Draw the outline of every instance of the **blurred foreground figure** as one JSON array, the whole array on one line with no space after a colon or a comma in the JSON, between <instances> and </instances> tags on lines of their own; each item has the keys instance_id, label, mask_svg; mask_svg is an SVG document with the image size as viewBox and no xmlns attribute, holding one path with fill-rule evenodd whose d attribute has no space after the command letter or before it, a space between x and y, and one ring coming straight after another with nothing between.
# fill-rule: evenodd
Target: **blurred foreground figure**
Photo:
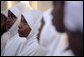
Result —
<instances>
[{"instance_id":1,"label":"blurred foreground figure","mask_svg":"<svg viewBox=\"0 0 84 57\"><path fill-rule=\"evenodd\" d=\"M67 43L65 44L64 48L59 45L60 46L55 52L56 52L55 55L57 54L60 49L59 56L60 54L60 56L64 55L67 56L65 55L70 56L68 55L72 56L73 55L78 56L76 55L81 56L83 55L83 2L81 1L67 1L69 2L65 1L66 2L60 1L55 1L53 5L54 5L54 9L52 13L53 17L53 24L55 27L57 31L61 32L65 31L68 37L67 39L68 39ZM61 48L63 49L61 50L60 48ZM65 51L66 52L63 51L64 49ZM64 40L63 38L62 41ZM67 44L68 42L68 46Z\"/></svg>"},{"instance_id":2,"label":"blurred foreground figure","mask_svg":"<svg viewBox=\"0 0 84 57\"><path fill-rule=\"evenodd\" d=\"M77 1L79 2L74 1L70 2L71 1L66 2L65 0L65 2L61 1L56 1L53 3L54 7L51 11L52 11L51 14L49 10L43 14L43 19L45 23L42 29L40 36L39 40L40 39L39 43L40 41L40 45L41 45L48 51L46 55L44 56L78 56L76 55L81 56L83 55L83 2Z\"/></svg>"},{"instance_id":3,"label":"blurred foreground figure","mask_svg":"<svg viewBox=\"0 0 84 57\"><path fill-rule=\"evenodd\" d=\"M37 10L32 10L27 12L22 13L22 16L21 21L18 27L19 27L19 31L18 29L19 35L20 37L24 37L28 40L23 44L22 44L21 48L20 46L21 49L17 56L39 56L40 54L40 56L44 54L45 54L43 48L42 49L38 43L37 35L38 31L38 27L39 28L41 23L40 22L41 19L40 18L42 14L42 12Z\"/></svg>"}]
</instances>

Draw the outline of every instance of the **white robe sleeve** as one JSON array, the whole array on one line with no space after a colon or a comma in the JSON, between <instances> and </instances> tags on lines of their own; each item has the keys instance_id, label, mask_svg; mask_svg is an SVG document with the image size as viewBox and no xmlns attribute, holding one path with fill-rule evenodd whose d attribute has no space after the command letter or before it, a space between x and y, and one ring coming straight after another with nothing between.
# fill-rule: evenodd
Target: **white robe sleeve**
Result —
<instances>
[{"instance_id":1,"label":"white robe sleeve","mask_svg":"<svg viewBox=\"0 0 84 57\"><path fill-rule=\"evenodd\" d=\"M3 52L8 40L10 37L10 33L9 32L5 32L1 37L1 55L3 55Z\"/></svg>"},{"instance_id":2,"label":"white robe sleeve","mask_svg":"<svg viewBox=\"0 0 84 57\"><path fill-rule=\"evenodd\" d=\"M5 48L4 52L4 56L16 56L18 53L20 46L27 40L22 38L21 37L20 39L18 35L15 35L14 37L9 40Z\"/></svg>"}]
</instances>

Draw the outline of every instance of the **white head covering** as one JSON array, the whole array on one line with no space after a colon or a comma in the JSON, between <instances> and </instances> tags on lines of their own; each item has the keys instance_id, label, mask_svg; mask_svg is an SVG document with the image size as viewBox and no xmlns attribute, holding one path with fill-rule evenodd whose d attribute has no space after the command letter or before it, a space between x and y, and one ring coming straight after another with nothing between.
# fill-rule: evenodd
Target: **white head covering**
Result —
<instances>
[{"instance_id":1,"label":"white head covering","mask_svg":"<svg viewBox=\"0 0 84 57\"><path fill-rule=\"evenodd\" d=\"M68 1L66 2L65 3L65 12L64 23L67 29L71 31L75 31L79 30L79 31L83 32L83 1Z\"/></svg>"},{"instance_id":2,"label":"white head covering","mask_svg":"<svg viewBox=\"0 0 84 57\"><path fill-rule=\"evenodd\" d=\"M12 7L9 9L17 18L17 20L16 21L9 30L10 31L8 31L2 35L1 40L2 40L2 44L1 44L3 47L3 51L8 40L16 34L18 33L17 29L18 31L18 25L19 23L21 18L20 17L21 13L20 12L16 7Z\"/></svg>"},{"instance_id":3,"label":"white head covering","mask_svg":"<svg viewBox=\"0 0 84 57\"><path fill-rule=\"evenodd\" d=\"M8 10L6 10L4 11L0 12L7 17L8 17Z\"/></svg>"},{"instance_id":4,"label":"white head covering","mask_svg":"<svg viewBox=\"0 0 84 57\"><path fill-rule=\"evenodd\" d=\"M31 10L31 8L27 7L28 6L24 3L19 3L15 5L21 12L21 13L25 12L29 10Z\"/></svg>"},{"instance_id":5,"label":"white head covering","mask_svg":"<svg viewBox=\"0 0 84 57\"><path fill-rule=\"evenodd\" d=\"M41 24L40 24L40 21L41 21L41 15L42 15L42 12L36 10L31 10L31 11L29 11L28 13L27 12L25 13L23 15L29 25L29 24L32 30L31 31L27 38L28 39L22 50L21 53L17 54L21 56L34 56L38 54L41 55L44 54L44 53L41 52L44 52L45 50L41 47L38 45L38 41L37 41L37 32L39 27L40 27ZM39 54L38 51L40 51ZM27 15L26 17L25 15ZM29 19L31 19L30 21ZM29 15L29 16L28 15ZM30 17L30 18L29 18ZM32 18L31 18L32 17ZM29 20L29 21L28 20ZM31 21L32 21L32 22ZM31 23L30 23L31 22ZM43 49L43 50L42 50Z\"/></svg>"},{"instance_id":6,"label":"white head covering","mask_svg":"<svg viewBox=\"0 0 84 57\"><path fill-rule=\"evenodd\" d=\"M52 17L51 13L53 9L54 8L51 8L49 9L43 13L43 17L46 24L49 23L51 23L52 19Z\"/></svg>"},{"instance_id":7,"label":"white head covering","mask_svg":"<svg viewBox=\"0 0 84 57\"><path fill-rule=\"evenodd\" d=\"M18 18L21 17L21 13L19 9L16 7L14 6L8 9Z\"/></svg>"},{"instance_id":8,"label":"white head covering","mask_svg":"<svg viewBox=\"0 0 84 57\"><path fill-rule=\"evenodd\" d=\"M17 17L17 18L16 22L15 22L9 30L9 31L11 35L11 37L15 35L17 32L18 34L18 25L20 22L21 17L21 13L19 9L16 7L12 7L8 9Z\"/></svg>"},{"instance_id":9,"label":"white head covering","mask_svg":"<svg viewBox=\"0 0 84 57\"><path fill-rule=\"evenodd\" d=\"M40 20L40 17L42 15L42 12L37 10L33 10L23 13L24 18L24 17L32 30L31 31L27 38L29 38L33 36L32 33L34 33L35 34L34 31L36 32L36 30L38 30L38 26L41 23L39 21ZM38 25L37 25L38 22ZM33 30L33 29L35 29ZM36 27L35 27L36 26ZM32 35L32 36L31 35Z\"/></svg>"}]
</instances>

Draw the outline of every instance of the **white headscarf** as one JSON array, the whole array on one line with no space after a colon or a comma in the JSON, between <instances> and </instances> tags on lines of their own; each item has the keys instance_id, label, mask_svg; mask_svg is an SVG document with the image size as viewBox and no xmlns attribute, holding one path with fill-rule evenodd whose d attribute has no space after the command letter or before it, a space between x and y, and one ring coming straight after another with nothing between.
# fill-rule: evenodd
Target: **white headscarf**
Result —
<instances>
[{"instance_id":1,"label":"white headscarf","mask_svg":"<svg viewBox=\"0 0 84 57\"><path fill-rule=\"evenodd\" d=\"M15 22L9 30L9 31L11 35L11 37L18 33L18 25L20 22L21 17L21 13L19 9L18 8L14 6L15 7L12 7L9 9L17 18L16 22Z\"/></svg>"},{"instance_id":2,"label":"white headscarf","mask_svg":"<svg viewBox=\"0 0 84 57\"><path fill-rule=\"evenodd\" d=\"M44 53L45 50L44 50L44 48L43 48L38 45L38 41L37 41L37 32L38 32L38 28L40 27L41 24L40 23L41 23L41 15L42 15L42 12L36 10L33 10L27 13L27 12L23 14L23 15L29 25L29 24L32 30L31 31L27 38L28 39L27 42L23 45L23 47L21 51L18 55L20 55L20 56L36 56L36 55L43 55L43 54L46 54ZM29 17L31 17L29 18ZM31 22L31 21L33 21ZM28 16L29 15L29 16ZM31 19L31 20L30 19ZM39 51L40 51L40 52ZM39 53L38 53L39 52ZM43 52L43 53L42 52Z\"/></svg>"},{"instance_id":3,"label":"white headscarf","mask_svg":"<svg viewBox=\"0 0 84 57\"><path fill-rule=\"evenodd\" d=\"M32 37L33 35L32 36L33 32L35 34L34 32L38 32L37 31L40 26L39 27L40 23L39 21L42 14L42 12L37 10L32 10L24 13L23 14L23 15L29 25L31 29L31 31L27 38L27 39ZM38 23L38 24L37 25L37 23Z\"/></svg>"},{"instance_id":4,"label":"white headscarf","mask_svg":"<svg viewBox=\"0 0 84 57\"><path fill-rule=\"evenodd\" d=\"M13 7L9 9L18 19L10 29L9 31L10 31L12 35L14 35L19 32L17 31L18 29L18 24L20 23L21 17L21 13L31 10L32 9L27 8L26 4L22 3L19 3L17 4Z\"/></svg>"},{"instance_id":5,"label":"white headscarf","mask_svg":"<svg viewBox=\"0 0 84 57\"><path fill-rule=\"evenodd\" d=\"M8 17L8 10L6 10L4 11L0 12L7 17Z\"/></svg>"},{"instance_id":6,"label":"white headscarf","mask_svg":"<svg viewBox=\"0 0 84 57\"><path fill-rule=\"evenodd\" d=\"M65 12L64 23L67 29L71 31L77 31L78 30L82 32L83 34L83 1L66 1L65 4Z\"/></svg>"},{"instance_id":7,"label":"white headscarf","mask_svg":"<svg viewBox=\"0 0 84 57\"><path fill-rule=\"evenodd\" d=\"M3 43L2 44L4 49L5 47L5 46L8 40L9 39L14 36L14 35L18 33L17 29L18 31L18 25L20 21L21 14L19 10L15 7L11 7L9 10L17 17L17 20L16 21L9 30L10 31L8 31L2 35L1 40Z\"/></svg>"}]
</instances>

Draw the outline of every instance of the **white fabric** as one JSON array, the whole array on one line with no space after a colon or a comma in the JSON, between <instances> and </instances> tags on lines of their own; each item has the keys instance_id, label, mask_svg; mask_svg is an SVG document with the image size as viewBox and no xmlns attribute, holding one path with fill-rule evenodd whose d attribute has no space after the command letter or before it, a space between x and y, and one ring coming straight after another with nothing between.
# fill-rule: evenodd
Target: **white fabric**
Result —
<instances>
[{"instance_id":1,"label":"white fabric","mask_svg":"<svg viewBox=\"0 0 84 57\"><path fill-rule=\"evenodd\" d=\"M23 42L26 42L26 38L20 38L18 34L16 34L16 35L12 37L12 38L8 40L7 44L4 50L4 56L16 56L18 53L18 51L21 45L25 43Z\"/></svg>"},{"instance_id":2,"label":"white fabric","mask_svg":"<svg viewBox=\"0 0 84 57\"><path fill-rule=\"evenodd\" d=\"M41 13L40 11L36 10L30 10L32 11L24 12L23 14L24 18L28 21L27 22L30 26L30 28L33 28L34 24L35 24ZM33 17L32 18L32 16L33 16Z\"/></svg>"},{"instance_id":3,"label":"white fabric","mask_svg":"<svg viewBox=\"0 0 84 57\"><path fill-rule=\"evenodd\" d=\"M6 34L1 35L4 37L1 37L1 40L2 44L1 45L3 46L2 53L4 49L6 44L10 38L17 34L18 33L17 29L18 31L18 27L19 21L17 20L11 28L12 29L8 29L10 30L5 33Z\"/></svg>"},{"instance_id":4,"label":"white fabric","mask_svg":"<svg viewBox=\"0 0 84 57\"><path fill-rule=\"evenodd\" d=\"M20 19L18 18L11 28L8 30L10 31L8 31L2 35L1 40L2 43L0 44L3 46L2 53L8 40L9 39L14 36L14 35L18 33L17 29L18 31L18 25L20 21Z\"/></svg>"},{"instance_id":5,"label":"white fabric","mask_svg":"<svg viewBox=\"0 0 84 57\"><path fill-rule=\"evenodd\" d=\"M52 31L56 29L52 28L51 24L52 26L52 22L50 21L52 21L52 17L51 14L52 8L48 10L44 12L43 17L45 24L42 30L40 38L40 44L45 47L51 43L49 42L53 41L50 39L54 38L53 35L55 35L55 31ZM47 41L47 42L46 43L46 41Z\"/></svg>"},{"instance_id":6,"label":"white fabric","mask_svg":"<svg viewBox=\"0 0 84 57\"><path fill-rule=\"evenodd\" d=\"M46 54L45 52L45 48L43 48L40 46L39 45L37 40L35 36L34 36L28 40L27 39L27 43L24 44L22 49L18 55L16 56L36 56L41 55L39 56Z\"/></svg>"},{"instance_id":7,"label":"white fabric","mask_svg":"<svg viewBox=\"0 0 84 57\"><path fill-rule=\"evenodd\" d=\"M47 52L46 56L73 56L73 54L71 50L64 51L64 49L66 49L68 44L67 41L67 39L63 36L66 36L65 33L62 34L55 31L55 28L51 25L47 24L49 25L45 25L43 29L41 35L41 36L40 40L41 38L40 42L41 40L40 44L44 47L45 47L48 52ZM47 30L47 28L48 28L48 29ZM47 33L46 34L46 32L47 32ZM43 39L43 37L44 37L44 38ZM63 44L63 42L64 42L64 43Z\"/></svg>"},{"instance_id":8,"label":"white fabric","mask_svg":"<svg viewBox=\"0 0 84 57\"><path fill-rule=\"evenodd\" d=\"M68 47L68 43L67 39L66 35L67 37L66 33L59 33L55 35L57 36L56 37L53 41L51 45L53 45L49 48L51 49L52 48L51 52L46 55L60 56L74 56L73 52L70 50L66 50Z\"/></svg>"},{"instance_id":9,"label":"white fabric","mask_svg":"<svg viewBox=\"0 0 84 57\"><path fill-rule=\"evenodd\" d=\"M53 26L51 21L52 21L51 11L53 10L49 11L49 10L45 12L43 16L44 18L45 23L46 23L43 28L41 33L40 40L40 45L42 46L48 51L46 55L44 56L68 56L66 55L72 56L73 54L70 49L70 51L63 51L67 48L67 44L68 46L67 40L65 36L66 36L65 33L60 33L56 31L54 26ZM48 21L47 22L47 20L48 20Z\"/></svg>"},{"instance_id":10,"label":"white fabric","mask_svg":"<svg viewBox=\"0 0 84 57\"><path fill-rule=\"evenodd\" d=\"M40 55L40 56L45 54L45 48L43 48L38 44L38 41L37 41L37 33L38 33L38 29L40 27L41 24L40 23L41 22L41 18L42 16L41 15L42 15L42 12L39 12L39 11L30 11L27 15L31 12L32 14L29 15L32 15L31 17L30 16L28 17L28 16L25 18L27 22L29 22L28 20L29 20L29 17L30 17L30 18L33 17L32 21L34 21L34 22L32 22L33 26L31 27L32 29L29 35L28 35L28 37L27 37L28 40L27 41L24 46L24 44L22 49L19 54L18 54L19 56L37 56L37 55ZM28 23L29 25L31 24ZM27 18L27 19L26 18ZM31 22L31 21L30 21Z\"/></svg>"},{"instance_id":11,"label":"white fabric","mask_svg":"<svg viewBox=\"0 0 84 57\"><path fill-rule=\"evenodd\" d=\"M7 17L8 17L8 10L6 10L4 11L0 12Z\"/></svg>"},{"instance_id":12,"label":"white fabric","mask_svg":"<svg viewBox=\"0 0 84 57\"><path fill-rule=\"evenodd\" d=\"M18 13L17 14L15 13L16 15L19 15L16 21L9 30L10 31L8 31L2 35L4 37L1 37L1 41L2 43L1 44L3 47L4 50L6 44L8 40L9 39L14 36L14 35L18 33L17 29L18 31L18 25L20 22L20 18L21 20L20 16L22 14L19 14L20 13L20 12L17 11L20 11L15 7L13 7L13 10L11 6L11 10L14 15L14 13L15 12L13 11L18 12ZM3 51L2 50L2 52L3 52Z\"/></svg>"},{"instance_id":13,"label":"white fabric","mask_svg":"<svg viewBox=\"0 0 84 57\"><path fill-rule=\"evenodd\" d=\"M53 8L51 8L49 9L43 13L43 17L46 24L49 23L51 23L52 19L52 13L51 15Z\"/></svg>"},{"instance_id":14,"label":"white fabric","mask_svg":"<svg viewBox=\"0 0 84 57\"><path fill-rule=\"evenodd\" d=\"M79 31L83 32L83 1L69 1L65 2L65 12L64 23L67 29L73 31L79 30Z\"/></svg>"},{"instance_id":15,"label":"white fabric","mask_svg":"<svg viewBox=\"0 0 84 57\"><path fill-rule=\"evenodd\" d=\"M1 37L1 54L2 56L4 52L3 52L6 44L8 40L10 37L10 33L9 32L5 32Z\"/></svg>"}]
</instances>

